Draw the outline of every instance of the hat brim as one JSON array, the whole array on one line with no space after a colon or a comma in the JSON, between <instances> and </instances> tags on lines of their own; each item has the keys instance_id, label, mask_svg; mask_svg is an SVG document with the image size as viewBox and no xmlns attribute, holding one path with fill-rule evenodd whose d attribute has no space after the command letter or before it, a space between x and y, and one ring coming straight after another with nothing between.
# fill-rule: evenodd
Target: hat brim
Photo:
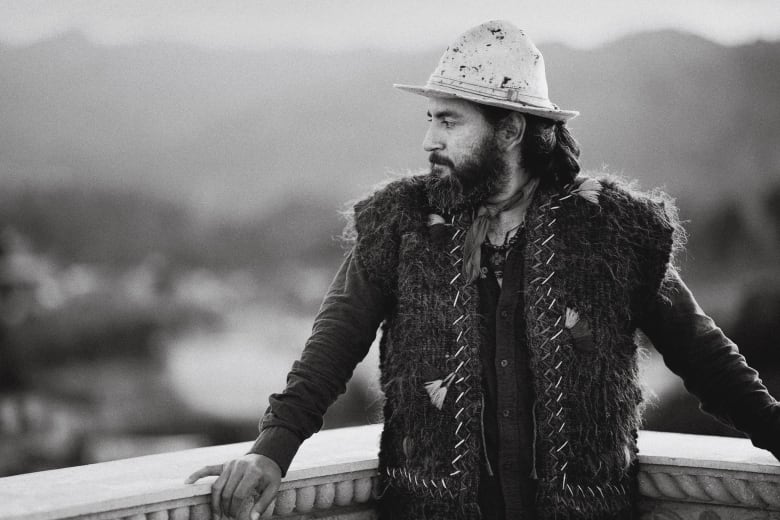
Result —
<instances>
[{"instance_id":1,"label":"hat brim","mask_svg":"<svg viewBox=\"0 0 780 520\"><path fill-rule=\"evenodd\" d=\"M449 90L441 89L429 86L418 86L399 84L393 84L393 88L427 97L446 98L458 98L463 99L477 103L493 106L530 114L558 121L567 121L579 115L578 111L554 109L534 106L528 103L507 101L492 99L477 95L464 92L454 92Z\"/></svg>"}]
</instances>

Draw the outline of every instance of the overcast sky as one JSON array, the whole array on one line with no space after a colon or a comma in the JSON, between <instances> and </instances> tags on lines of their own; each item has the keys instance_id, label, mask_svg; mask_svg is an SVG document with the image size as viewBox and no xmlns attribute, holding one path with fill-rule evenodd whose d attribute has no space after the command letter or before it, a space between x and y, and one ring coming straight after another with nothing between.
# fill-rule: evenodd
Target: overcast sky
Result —
<instances>
[{"instance_id":1,"label":"overcast sky","mask_svg":"<svg viewBox=\"0 0 780 520\"><path fill-rule=\"evenodd\" d=\"M22 45L74 30L81 31L94 41L107 44L131 43L148 40L177 41L207 47L230 47L264 49L282 46L289 47L316 48L327 51L371 47L413 50L447 44L468 27L493 18L507 19L526 29L537 42L556 41L579 47L591 47L631 32L669 28L686 30L725 44L749 42L759 38L775 40L780 38L780 0L600 0L578 1L536 0L478 1L470 0L390 0L381 2L364 0L295 0L273 1L249 0L0 0L0 41Z\"/></svg>"}]
</instances>

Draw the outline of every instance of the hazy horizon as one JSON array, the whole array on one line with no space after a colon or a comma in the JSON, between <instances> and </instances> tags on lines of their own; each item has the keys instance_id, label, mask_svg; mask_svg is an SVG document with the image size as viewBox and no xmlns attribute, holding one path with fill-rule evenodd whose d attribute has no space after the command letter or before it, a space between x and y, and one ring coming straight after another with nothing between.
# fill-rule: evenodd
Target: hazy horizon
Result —
<instances>
[{"instance_id":1,"label":"hazy horizon","mask_svg":"<svg viewBox=\"0 0 780 520\"><path fill-rule=\"evenodd\" d=\"M390 48L360 47L324 50L316 47L296 47L242 48L200 45L196 42L177 41L164 38L117 42L108 42L95 39L82 29L72 28L66 31L45 35L33 41L20 42L4 40L0 36L0 47L22 50L55 41L71 39L78 39L93 46L106 49L117 49L147 46L166 45L186 47L203 51L228 52L259 54L275 52L284 52L308 54L343 55L359 52L380 52L386 54L409 55L420 55L440 52L444 50L440 45L432 44L419 48ZM553 47L558 46L581 51L598 51L615 45L627 40L660 33L672 33L700 39L721 47L733 48L765 43L771 44L780 42L780 35L770 39L760 37L732 42L723 42L706 35L677 28L670 27L657 29L641 30L617 35L612 39L600 41L592 46L585 47L558 40L543 40L534 42L540 47Z\"/></svg>"},{"instance_id":2,"label":"hazy horizon","mask_svg":"<svg viewBox=\"0 0 780 520\"><path fill-rule=\"evenodd\" d=\"M682 3L667 0L624 2L601 0L585 4L554 1L542 3L498 1L479 3L437 0L420 4L407 0L389 3L346 1L235 1L217 3L202 1L179 2L59 0L9 1L0 3L0 42L13 45L26 45L74 31L80 32L93 43L108 45L129 44L151 41L184 43L201 47L258 50L281 48L315 49L327 52L373 48L389 50L417 51L443 47L467 28L490 19L507 19L527 30L537 43L560 43L579 49L594 48L635 33L673 30L691 33L725 45L736 45L755 41L780 39L780 4L773 0L734 2L723 0L698 0ZM308 16L299 16L303 8Z\"/></svg>"}]
</instances>

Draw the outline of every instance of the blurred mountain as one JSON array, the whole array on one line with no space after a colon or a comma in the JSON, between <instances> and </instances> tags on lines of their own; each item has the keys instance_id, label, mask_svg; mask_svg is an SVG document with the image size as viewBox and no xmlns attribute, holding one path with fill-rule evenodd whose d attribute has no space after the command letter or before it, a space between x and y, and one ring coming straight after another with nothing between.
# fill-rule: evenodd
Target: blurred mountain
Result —
<instances>
[{"instance_id":1,"label":"blurred mountain","mask_svg":"<svg viewBox=\"0 0 780 520\"><path fill-rule=\"evenodd\" d=\"M207 50L167 44L151 44L123 47L96 47L77 34L72 34L24 48L3 48L0 54L0 116L4 122L0 131L0 179L27 183L75 183L150 192L194 206L205 213L231 216L267 212L281 205L291 190L335 201L356 196L382 178L385 167L419 163L417 138L398 146L393 142L410 131L402 116L412 114L424 124L424 113L410 109L404 114L381 102L379 91L403 99L389 87L390 78L403 69L406 58L386 55L367 60L364 54L330 56L299 53L255 53Z\"/></svg>"},{"instance_id":2,"label":"blurred mountain","mask_svg":"<svg viewBox=\"0 0 780 520\"><path fill-rule=\"evenodd\" d=\"M673 196L683 199L687 207L697 211L705 210L726 196L735 197L742 203L757 201L767 186L780 180L780 150L776 145L780 136L780 83L776 80L780 66L780 42L762 42L736 47L724 47L692 35L666 31L635 35L596 50L575 51L557 45L545 49L553 95L562 106L576 106L583 114L571 124L583 147L585 163L592 168L604 163L612 170L639 177L643 186L665 185Z\"/></svg>"},{"instance_id":3,"label":"blurred mountain","mask_svg":"<svg viewBox=\"0 0 780 520\"><path fill-rule=\"evenodd\" d=\"M25 47L0 46L0 179L7 188L44 185L152 194L210 217L228 218L273 215L292 197L332 209L333 219L341 201L358 196L392 171L425 166L426 157L420 146L426 124L424 99L394 91L392 82L424 82L437 59L441 49L410 55L371 50L336 54L291 51L260 52L211 50L162 42L112 47L94 45L75 32ZM730 193L751 199L780 175L780 87L775 72L780 69L780 42L725 47L687 34L665 32L636 35L593 50L575 50L558 45L543 46L553 101L583 113L571 126L583 145L585 165L640 177L642 186L664 185L689 205L706 206Z\"/></svg>"}]
</instances>

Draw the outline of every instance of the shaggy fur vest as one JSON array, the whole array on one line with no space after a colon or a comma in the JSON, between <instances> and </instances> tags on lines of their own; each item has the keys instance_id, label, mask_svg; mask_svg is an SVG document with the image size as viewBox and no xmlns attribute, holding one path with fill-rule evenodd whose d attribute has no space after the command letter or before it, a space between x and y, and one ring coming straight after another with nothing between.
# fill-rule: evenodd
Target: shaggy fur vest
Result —
<instances>
[{"instance_id":1,"label":"shaggy fur vest","mask_svg":"<svg viewBox=\"0 0 780 520\"><path fill-rule=\"evenodd\" d=\"M633 192L612 180L580 178L562 191L539 190L526 216L526 246L524 252L524 296L527 341L534 380L535 469L538 479L537 507L539 518L586 519L632 518L636 495L636 437L641 394L637 378L637 348L634 343L635 321L648 301L661 291L677 228L672 211L666 211L663 203ZM462 283L462 242L471 221L469 212L445 216L433 209L426 194L427 175L397 180L355 206L355 254L372 278L394 301L385 319L380 350L381 385L385 395L384 428L380 448L380 519L480 519L477 496L482 448L482 373L476 287ZM431 391L444 400L433 404Z\"/></svg>"}]
</instances>

